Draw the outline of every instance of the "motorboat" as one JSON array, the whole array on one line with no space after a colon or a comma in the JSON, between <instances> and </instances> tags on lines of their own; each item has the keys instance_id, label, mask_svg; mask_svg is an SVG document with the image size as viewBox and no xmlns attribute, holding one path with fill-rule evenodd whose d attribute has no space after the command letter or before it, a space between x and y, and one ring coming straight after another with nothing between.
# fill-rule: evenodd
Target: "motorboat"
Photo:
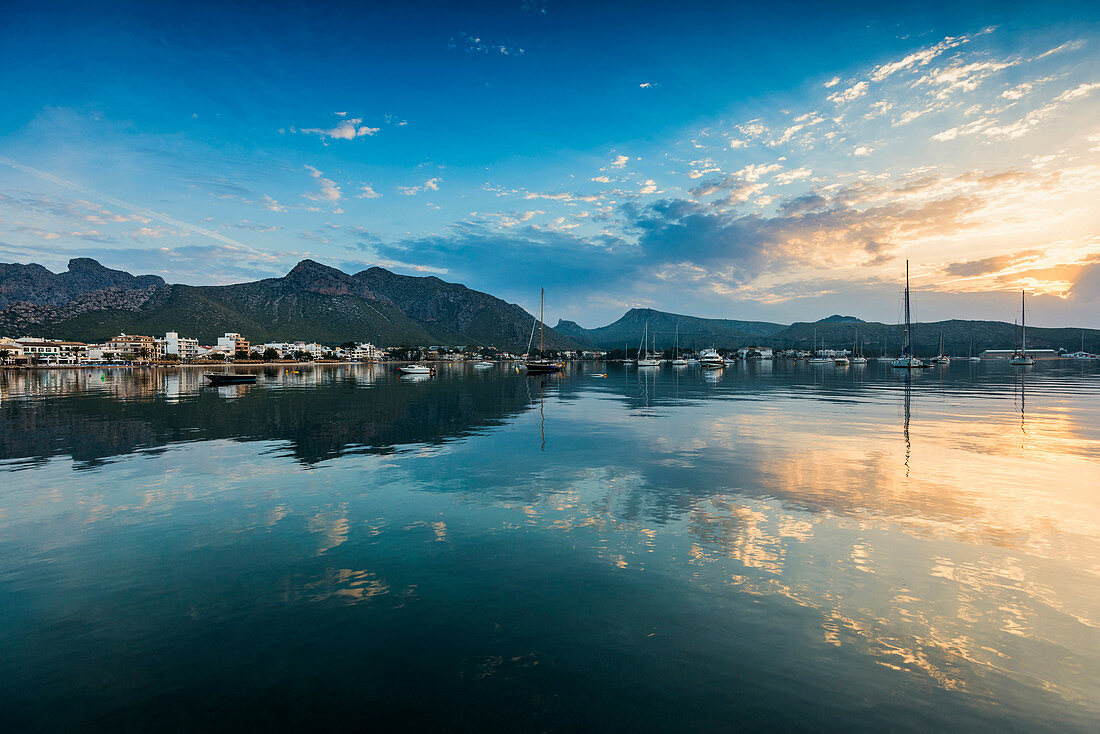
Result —
<instances>
[{"instance_id":1,"label":"motorboat","mask_svg":"<svg viewBox=\"0 0 1100 734\"><path fill-rule=\"evenodd\" d=\"M850 363L850 358L844 355L842 355L833 360L836 365L843 366L848 366Z\"/></svg>"},{"instance_id":2,"label":"motorboat","mask_svg":"<svg viewBox=\"0 0 1100 734\"><path fill-rule=\"evenodd\" d=\"M399 368L403 374L412 375L426 375L431 374L431 368L423 365L415 364L404 366Z\"/></svg>"},{"instance_id":3,"label":"motorboat","mask_svg":"<svg viewBox=\"0 0 1100 734\"><path fill-rule=\"evenodd\" d=\"M256 382L258 376L249 374L219 373L204 373L205 378L215 385L246 384L252 384Z\"/></svg>"},{"instance_id":4,"label":"motorboat","mask_svg":"<svg viewBox=\"0 0 1100 734\"><path fill-rule=\"evenodd\" d=\"M482 361L475 364L474 367L476 369L490 369L494 367L494 363Z\"/></svg>"},{"instance_id":5,"label":"motorboat","mask_svg":"<svg viewBox=\"0 0 1100 734\"><path fill-rule=\"evenodd\" d=\"M698 358L698 363L705 369L710 369L714 370L724 368L725 365L723 359L715 349L709 348L702 351Z\"/></svg>"}]
</instances>

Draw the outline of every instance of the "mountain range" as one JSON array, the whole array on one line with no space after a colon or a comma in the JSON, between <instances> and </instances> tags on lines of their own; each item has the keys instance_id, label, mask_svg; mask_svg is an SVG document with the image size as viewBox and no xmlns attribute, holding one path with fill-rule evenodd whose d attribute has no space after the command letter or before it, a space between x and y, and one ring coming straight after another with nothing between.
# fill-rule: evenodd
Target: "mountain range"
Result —
<instances>
[{"instance_id":1,"label":"mountain range","mask_svg":"<svg viewBox=\"0 0 1100 734\"><path fill-rule=\"evenodd\" d=\"M376 266L351 275L311 260L303 260L283 277L223 286L170 285L157 275L135 275L105 267L91 258L70 259L67 272L55 273L38 264L0 264L0 334L19 336L29 334L77 340L102 340L119 333L160 334L174 330L208 344L227 331L238 331L254 342L303 340L334 344L349 341L377 341L385 345L488 345L512 351L525 351L536 321L523 307L436 277L407 277ZM834 314L818 321L789 324L744 320L703 318L648 309L631 309L614 323L588 330L569 320L543 329L547 349L636 349L646 326L658 349L732 348L756 345L810 350L815 343L828 348L862 347L868 355L896 354L902 341L899 326ZM919 354L936 354L942 333L945 353L962 355L992 348L1013 348L1018 328L1007 322L950 320L914 325L914 351ZM1085 350L1100 351L1100 330L1028 328L1030 347L1078 349L1083 333Z\"/></svg>"},{"instance_id":2,"label":"mountain range","mask_svg":"<svg viewBox=\"0 0 1100 734\"><path fill-rule=\"evenodd\" d=\"M436 277L404 276L376 267L351 275L311 260L303 260L284 277L223 286L192 286L166 283L158 276L137 276L104 267L92 259L70 260L68 272L55 274L39 265L0 264L0 333L48 335L55 338L98 340L120 333L159 334L174 330L208 344L227 331L240 332L253 342L307 340L333 344L349 341L379 341L384 344L490 345L509 350L525 350L535 318L517 305ZM546 348L565 349L576 346L575 341L544 328Z\"/></svg>"}]
</instances>

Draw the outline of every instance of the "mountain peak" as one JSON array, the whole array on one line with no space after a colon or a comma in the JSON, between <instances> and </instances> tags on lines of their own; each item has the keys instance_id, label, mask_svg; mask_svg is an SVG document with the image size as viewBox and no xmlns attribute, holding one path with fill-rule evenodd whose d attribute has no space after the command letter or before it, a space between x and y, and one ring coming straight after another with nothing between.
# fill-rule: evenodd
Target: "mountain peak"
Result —
<instances>
[{"instance_id":1,"label":"mountain peak","mask_svg":"<svg viewBox=\"0 0 1100 734\"><path fill-rule=\"evenodd\" d=\"M310 259L303 259L281 279L283 283L299 289L326 295L346 295L357 290L355 282L352 277L342 271Z\"/></svg>"},{"instance_id":2,"label":"mountain peak","mask_svg":"<svg viewBox=\"0 0 1100 734\"><path fill-rule=\"evenodd\" d=\"M815 323L866 323L857 317L834 314L822 319Z\"/></svg>"}]
</instances>

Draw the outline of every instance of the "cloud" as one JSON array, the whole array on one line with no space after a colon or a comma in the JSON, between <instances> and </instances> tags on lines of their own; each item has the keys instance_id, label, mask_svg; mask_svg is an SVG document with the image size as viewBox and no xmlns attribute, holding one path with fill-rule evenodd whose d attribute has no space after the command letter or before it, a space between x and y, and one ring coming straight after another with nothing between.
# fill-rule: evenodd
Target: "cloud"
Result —
<instances>
[{"instance_id":1,"label":"cloud","mask_svg":"<svg viewBox=\"0 0 1100 734\"><path fill-rule=\"evenodd\" d=\"M382 195L374 190L371 185L362 185L360 189L360 193L356 195L356 198L367 199L372 199L381 198Z\"/></svg>"},{"instance_id":2,"label":"cloud","mask_svg":"<svg viewBox=\"0 0 1100 734\"><path fill-rule=\"evenodd\" d=\"M415 186L399 186L398 188L403 196L413 196L425 191L438 191L441 178L430 178L422 184Z\"/></svg>"},{"instance_id":3,"label":"cloud","mask_svg":"<svg viewBox=\"0 0 1100 734\"><path fill-rule=\"evenodd\" d=\"M372 136L381 129L362 125L362 118L347 118L339 121L334 127L326 129L320 128L291 128L291 131L306 134L318 135L323 141L332 140L352 140L366 136ZM335 113L339 115L346 115L346 113Z\"/></svg>"},{"instance_id":4,"label":"cloud","mask_svg":"<svg viewBox=\"0 0 1100 734\"><path fill-rule=\"evenodd\" d=\"M838 104L852 101L861 97L867 93L869 89L869 84L865 81L860 81L843 91L828 95L827 99Z\"/></svg>"},{"instance_id":5,"label":"cloud","mask_svg":"<svg viewBox=\"0 0 1100 734\"><path fill-rule=\"evenodd\" d=\"M655 83L651 82L644 82L639 84L639 87L644 89L649 88L656 86Z\"/></svg>"},{"instance_id":6,"label":"cloud","mask_svg":"<svg viewBox=\"0 0 1100 734\"><path fill-rule=\"evenodd\" d=\"M858 157L865 157L870 155L874 152L874 148L865 145L861 145L856 147L853 151L852 155Z\"/></svg>"},{"instance_id":7,"label":"cloud","mask_svg":"<svg viewBox=\"0 0 1100 734\"><path fill-rule=\"evenodd\" d=\"M303 197L314 201L322 202L320 201L338 202L342 197L341 187L332 180L323 176L322 172L313 166L305 165L304 167L318 183L319 187L319 191L314 193L303 194Z\"/></svg>"},{"instance_id":8,"label":"cloud","mask_svg":"<svg viewBox=\"0 0 1100 734\"><path fill-rule=\"evenodd\" d=\"M897 72L909 69L913 67L926 65L932 60L946 51L968 42L970 38L965 37L948 37L933 46L911 53L900 60L888 63L874 68L869 75L870 79L877 82L882 81Z\"/></svg>"},{"instance_id":9,"label":"cloud","mask_svg":"<svg viewBox=\"0 0 1100 734\"><path fill-rule=\"evenodd\" d=\"M638 193L643 195L657 193L657 186L654 180L651 179L644 182Z\"/></svg>"},{"instance_id":10,"label":"cloud","mask_svg":"<svg viewBox=\"0 0 1100 734\"><path fill-rule=\"evenodd\" d=\"M624 168L629 160L629 157L624 155L617 155L612 161L609 165L611 168L615 168L620 169Z\"/></svg>"},{"instance_id":11,"label":"cloud","mask_svg":"<svg viewBox=\"0 0 1100 734\"><path fill-rule=\"evenodd\" d=\"M822 85L826 88L831 88L835 86L841 82L840 77L835 76L828 81Z\"/></svg>"},{"instance_id":12,"label":"cloud","mask_svg":"<svg viewBox=\"0 0 1100 734\"><path fill-rule=\"evenodd\" d=\"M452 37L448 44L448 48L461 50L467 53L494 54L505 56L517 56L525 54L525 48L486 42L482 38L463 32L456 37Z\"/></svg>"}]
</instances>

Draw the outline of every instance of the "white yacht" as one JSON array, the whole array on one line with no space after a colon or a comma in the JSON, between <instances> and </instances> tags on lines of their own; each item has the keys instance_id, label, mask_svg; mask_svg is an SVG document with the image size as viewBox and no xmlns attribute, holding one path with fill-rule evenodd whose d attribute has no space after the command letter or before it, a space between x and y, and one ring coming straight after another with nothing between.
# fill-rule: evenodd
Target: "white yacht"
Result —
<instances>
[{"instance_id":1,"label":"white yacht","mask_svg":"<svg viewBox=\"0 0 1100 734\"><path fill-rule=\"evenodd\" d=\"M721 369L725 366L722 358L714 348L703 349L699 356L698 361L705 369Z\"/></svg>"},{"instance_id":2,"label":"white yacht","mask_svg":"<svg viewBox=\"0 0 1100 734\"><path fill-rule=\"evenodd\" d=\"M829 364L832 360L818 354L818 348L816 336L816 328L814 331L814 344L810 359L807 360L809 364Z\"/></svg>"},{"instance_id":3,"label":"white yacht","mask_svg":"<svg viewBox=\"0 0 1100 734\"><path fill-rule=\"evenodd\" d=\"M431 373L431 368L423 365L415 364L400 367L400 371L404 374L413 375L427 375Z\"/></svg>"}]
</instances>

